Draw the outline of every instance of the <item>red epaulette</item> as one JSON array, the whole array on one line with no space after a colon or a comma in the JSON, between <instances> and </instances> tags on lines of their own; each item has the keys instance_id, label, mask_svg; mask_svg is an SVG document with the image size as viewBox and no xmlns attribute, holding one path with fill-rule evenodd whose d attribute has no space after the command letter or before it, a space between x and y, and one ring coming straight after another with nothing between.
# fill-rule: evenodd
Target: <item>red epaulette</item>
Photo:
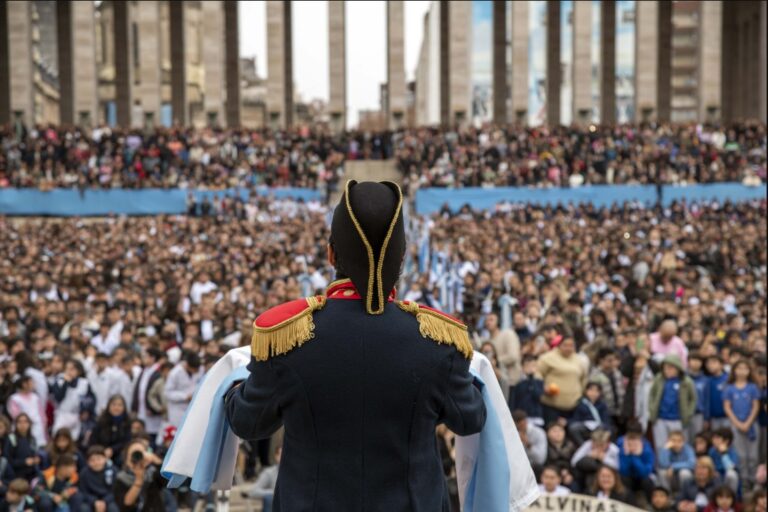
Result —
<instances>
[{"instance_id":1,"label":"red epaulette","mask_svg":"<svg viewBox=\"0 0 768 512\"><path fill-rule=\"evenodd\" d=\"M284 354L308 341L314 337L314 326L312 313L320 309L325 305L326 297L319 295L290 301L274 307L262 313L253 323L252 354L258 361L265 361L271 357Z\"/></svg>"},{"instance_id":2,"label":"red epaulette","mask_svg":"<svg viewBox=\"0 0 768 512\"><path fill-rule=\"evenodd\" d=\"M469 360L473 357L473 347L469 339L466 325L452 316L433 308L410 301L397 301L397 305L405 311L414 315L419 325L419 330L421 335L438 343L452 345Z\"/></svg>"}]
</instances>

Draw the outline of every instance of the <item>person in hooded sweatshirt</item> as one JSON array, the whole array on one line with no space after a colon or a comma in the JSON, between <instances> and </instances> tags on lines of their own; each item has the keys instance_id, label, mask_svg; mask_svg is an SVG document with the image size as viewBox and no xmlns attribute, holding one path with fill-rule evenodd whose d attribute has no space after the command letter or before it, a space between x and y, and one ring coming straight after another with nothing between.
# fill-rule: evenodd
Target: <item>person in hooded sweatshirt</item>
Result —
<instances>
[{"instance_id":1,"label":"person in hooded sweatshirt","mask_svg":"<svg viewBox=\"0 0 768 512\"><path fill-rule=\"evenodd\" d=\"M78 485L84 506L88 511L99 512L117 512L119 508L114 499L113 489L115 470L105 454L105 448L99 445L92 445L87 452L87 465L80 474Z\"/></svg>"}]
</instances>

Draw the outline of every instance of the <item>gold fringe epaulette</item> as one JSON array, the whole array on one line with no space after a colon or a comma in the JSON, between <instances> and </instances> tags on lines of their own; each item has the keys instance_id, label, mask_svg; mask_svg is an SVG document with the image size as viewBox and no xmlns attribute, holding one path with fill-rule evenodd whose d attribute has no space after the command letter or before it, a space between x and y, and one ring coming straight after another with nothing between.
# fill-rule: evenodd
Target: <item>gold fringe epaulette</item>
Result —
<instances>
[{"instance_id":1,"label":"gold fringe epaulette","mask_svg":"<svg viewBox=\"0 0 768 512\"><path fill-rule=\"evenodd\" d=\"M326 296L314 296L289 302L268 310L258 317L253 325L252 347L252 354L257 361L265 361L274 356L285 354L297 347L301 346L306 342L314 337L314 331L313 312L322 309L326 301Z\"/></svg>"},{"instance_id":2,"label":"gold fringe epaulette","mask_svg":"<svg viewBox=\"0 0 768 512\"><path fill-rule=\"evenodd\" d=\"M419 331L421 335L438 343L452 345L467 359L471 359L473 354L473 347L469 339L466 325L443 313L428 307L422 306L415 302L405 301L397 301L397 305L403 310L414 315L419 325Z\"/></svg>"}]
</instances>

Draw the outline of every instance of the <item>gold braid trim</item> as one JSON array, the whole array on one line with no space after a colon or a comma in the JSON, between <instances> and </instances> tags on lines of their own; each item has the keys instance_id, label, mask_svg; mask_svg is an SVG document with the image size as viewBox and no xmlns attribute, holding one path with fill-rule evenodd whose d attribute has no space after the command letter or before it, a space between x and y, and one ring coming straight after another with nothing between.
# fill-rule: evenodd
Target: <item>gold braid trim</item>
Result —
<instances>
[{"instance_id":1,"label":"gold braid trim","mask_svg":"<svg viewBox=\"0 0 768 512\"><path fill-rule=\"evenodd\" d=\"M291 350L302 345L314 337L314 325L312 313L323 308L325 304L325 296L306 297L307 308L298 314L270 327L259 327L254 324L251 347L253 355L257 361L265 361L274 356L285 354Z\"/></svg>"},{"instance_id":2,"label":"gold braid trim","mask_svg":"<svg viewBox=\"0 0 768 512\"><path fill-rule=\"evenodd\" d=\"M429 310L422 308L415 302L404 303L403 301L396 301L398 306L403 310L414 315L419 325L419 331L422 336L429 338L438 343L452 345L467 359L471 359L473 354L473 347L469 339L466 326L449 318Z\"/></svg>"}]
</instances>

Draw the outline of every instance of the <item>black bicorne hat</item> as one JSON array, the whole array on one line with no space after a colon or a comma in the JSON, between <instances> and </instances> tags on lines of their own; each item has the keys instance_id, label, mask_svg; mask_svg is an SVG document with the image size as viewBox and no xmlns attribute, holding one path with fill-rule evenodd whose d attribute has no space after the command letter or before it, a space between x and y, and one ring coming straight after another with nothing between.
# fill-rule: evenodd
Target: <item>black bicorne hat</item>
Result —
<instances>
[{"instance_id":1,"label":"black bicorne hat","mask_svg":"<svg viewBox=\"0 0 768 512\"><path fill-rule=\"evenodd\" d=\"M333 215L330 241L335 254L337 271L341 276L350 278L358 292L364 298L366 313L379 314L383 313L386 301L399 276L405 250L405 235L402 211L402 193L398 185L392 182L360 182L349 180Z\"/></svg>"}]
</instances>

